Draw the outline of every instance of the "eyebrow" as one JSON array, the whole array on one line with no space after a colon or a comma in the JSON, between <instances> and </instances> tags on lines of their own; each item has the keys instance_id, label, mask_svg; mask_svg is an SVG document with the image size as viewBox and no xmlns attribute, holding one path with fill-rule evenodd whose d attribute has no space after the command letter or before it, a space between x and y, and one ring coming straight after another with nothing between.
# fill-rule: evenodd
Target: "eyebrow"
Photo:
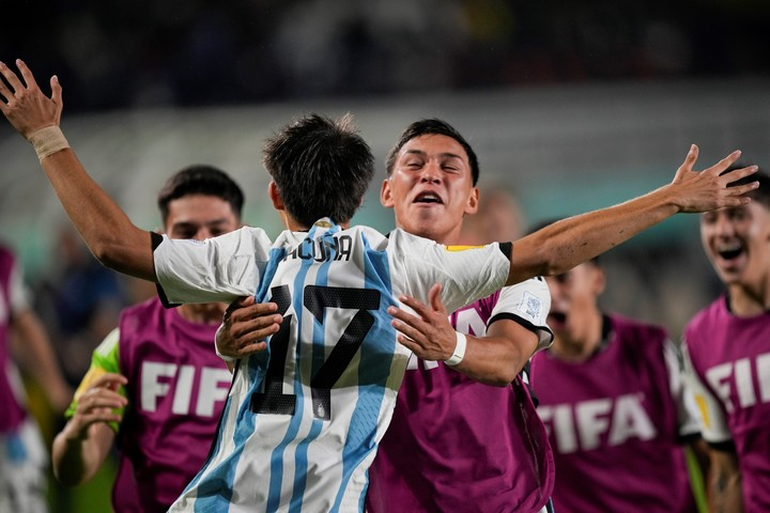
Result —
<instances>
[{"instance_id":1,"label":"eyebrow","mask_svg":"<svg viewBox=\"0 0 770 513\"><path fill-rule=\"evenodd\" d=\"M426 157L429 155L425 151L417 149L410 149L403 152L406 154L413 154ZM461 156L450 152L444 152L438 154L439 157L450 158L455 158L463 160Z\"/></svg>"}]
</instances>

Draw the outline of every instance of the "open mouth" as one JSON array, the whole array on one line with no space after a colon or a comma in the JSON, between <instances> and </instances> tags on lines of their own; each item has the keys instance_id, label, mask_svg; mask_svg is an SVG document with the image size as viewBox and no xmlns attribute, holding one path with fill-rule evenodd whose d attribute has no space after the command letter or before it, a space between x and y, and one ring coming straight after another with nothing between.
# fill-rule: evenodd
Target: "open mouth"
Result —
<instances>
[{"instance_id":1,"label":"open mouth","mask_svg":"<svg viewBox=\"0 0 770 513\"><path fill-rule=\"evenodd\" d=\"M744 247L739 243L729 246L724 246L717 248L716 252L722 259L727 260L732 260L737 258L744 253Z\"/></svg>"},{"instance_id":2,"label":"open mouth","mask_svg":"<svg viewBox=\"0 0 770 513\"><path fill-rule=\"evenodd\" d=\"M435 193L431 192L424 192L417 195L414 200L414 203L437 204L443 204L443 201L440 196Z\"/></svg>"}]
</instances>

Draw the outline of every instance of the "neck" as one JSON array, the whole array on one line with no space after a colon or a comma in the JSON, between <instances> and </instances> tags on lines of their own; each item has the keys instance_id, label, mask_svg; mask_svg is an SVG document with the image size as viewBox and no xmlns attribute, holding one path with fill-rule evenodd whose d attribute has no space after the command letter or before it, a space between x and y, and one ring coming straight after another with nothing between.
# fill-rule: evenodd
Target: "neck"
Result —
<instances>
[{"instance_id":1,"label":"neck","mask_svg":"<svg viewBox=\"0 0 770 513\"><path fill-rule=\"evenodd\" d=\"M761 314L770 310L770 293L768 293L768 288L764 283L760 286L753 286L745 284L735 285L728 286L730 308L732 313L739 317L749 317Z\"/></svg>"}]
</instances>

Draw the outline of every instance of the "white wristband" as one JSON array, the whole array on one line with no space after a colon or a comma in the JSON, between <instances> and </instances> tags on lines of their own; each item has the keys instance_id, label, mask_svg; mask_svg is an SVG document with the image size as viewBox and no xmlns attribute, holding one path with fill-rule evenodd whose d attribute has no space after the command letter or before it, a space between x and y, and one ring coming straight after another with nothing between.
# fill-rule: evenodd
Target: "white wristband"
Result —
<instances>
[{"instance_id":1,"label":"white wristband","mask_svg":"<svg viewBox=\"0 0 770 513\"><path fill-rule=\"evenodd\" d=\"M220 325L220 326L217 330L215 338L215 349L216 355L226 363L232 363L238 359L236 358L224 355L219 350L217 342L218 341L220 332L224 325Z\"/></svg>"},{"instance_id":2,"label":"white wristband","mask_svg":"<svg viewBox=\"0 0 770 513\"><path fill-rule=\"evenodd\" d=\"M465 352L467 343L466 335L456 331L456 345L453 353L450 358L444 361L445 364L449 366L455 366L461 363L464 357Z\"/></svg>"}]
</instances>

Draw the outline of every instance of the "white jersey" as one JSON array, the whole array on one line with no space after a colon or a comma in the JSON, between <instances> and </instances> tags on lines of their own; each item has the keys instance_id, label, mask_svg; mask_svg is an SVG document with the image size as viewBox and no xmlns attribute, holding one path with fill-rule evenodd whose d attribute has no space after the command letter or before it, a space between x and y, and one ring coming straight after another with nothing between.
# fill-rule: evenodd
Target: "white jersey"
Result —
<instances>
[{"instance_id":1,"label":"white jersey","mask_svg":"<svg viewBox=\"0 0 770 513\"><path fill-rule=\"evenodd\" d=\"M246 228L203 242L165 240L154 250L157 279L170 302L230 301L242 295L255 295L258 302L275 301L284 319L280 331L270 339L268 351L238 361L231 390L209 461L174 504L170 511L362 511L367 482L367 471L390 419L410 352L398 343L386 307L399 304L398 295L406 293L424 301L432 284L442 282L442 299L450 311L488 295L504 285L509 271L509 258L498 244L460 251L396 230L387 238L366 226L342 230L325 219L318 222L309 232L283 232L273 245L261 229Z\"/></svg>"}]
</instances>

